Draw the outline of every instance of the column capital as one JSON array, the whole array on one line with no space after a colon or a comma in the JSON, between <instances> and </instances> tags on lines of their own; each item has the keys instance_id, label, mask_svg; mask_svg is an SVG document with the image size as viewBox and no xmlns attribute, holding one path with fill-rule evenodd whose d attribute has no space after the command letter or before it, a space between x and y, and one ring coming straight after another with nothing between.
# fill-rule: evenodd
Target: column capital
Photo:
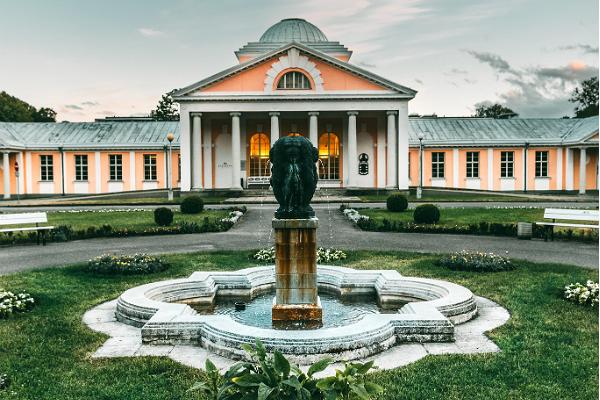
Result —
<instances>
[{"instance_id":1,"label":"column capital","mask_svg":"<svg viewBox=\"0 0 600 400\"><path fill-rule=\"evenodd\" d=\"M360 113L357 111L349 111L347 112L348 116L356 116Z\"/></svg>"},{"instance_id":2,"label":"column capital","mask_svg":"<svg viewBox=\"0 0 600 400\"><path fill-rule=\"evenodd\" d=\"M241 112L230 112L230 116L233 117L239 117L241 116Z\"/></svg>"},{"instance_id":3,"label":"column capital","mask_svg":"<svg viewBox=\"0 0 600 400\"><path fill-rule=\"evenodd\" d=\"M312 117L313 116L318 116L319 114L319 112L315 111L311 111L307 113L309 114L308 115Z\"/></svg>"},{"instance_id":4,"label":"column capital","mask_svg":"<svg viewBox=\"0 0 600 400\"><path fill-rule=\"evenodd\" d=\"M280 114L280 112L279 112L273 111L275 112L269 112L269 116L271 117L275 117L273 116L278 117Z\"/></svg>"},{"instance_id":5,"label":"column capital","mask_svg":"<svg viewBox=\"0 0 600 400\"><path fill-rule=\"evenodd\" d=\"M393 115L397 115L398 113L398 111L392 110L388 110L390 111L386 111L386 113L388 116Z\"/></svg>"},{"instance_id":6,"label":"column capital","mask_svg":"<svg viewBox=\"0 0 600 400\"><path fill-rule=\"evenodd\" d=\"M201 117L202 115L202 113L200 112L190 112L190 116L193 117Z\"/></svg>"}]
</instances>

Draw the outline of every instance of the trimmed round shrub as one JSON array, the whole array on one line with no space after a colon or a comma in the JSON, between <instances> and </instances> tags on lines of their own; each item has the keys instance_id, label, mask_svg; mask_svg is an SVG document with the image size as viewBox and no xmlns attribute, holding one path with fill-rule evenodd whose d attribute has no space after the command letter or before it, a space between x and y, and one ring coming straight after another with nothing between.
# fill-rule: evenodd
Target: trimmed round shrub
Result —
<instances>
[{"instance_id":1,"label":"trimmed round shrub","mask_svg":"<svg viewBox=\"0 0 600 400\"><path fill-rule=\"evenodd\" d=\"M193 196L188 196L183 199L181 203L180 208L181 212L185 214L196 214L202 212L204 208L204 202L201 197L196 195L191 195Z\"/></svg>"},{"instance_id":2,"label":"trimmed round shrub","mask_svg":"<svg viewBox=\"0 0 600 400\"><path fill-rule=\"evenodd\" d=\"M403 195L399 194L393 194L387 197L386 202L387 210L393 212L401 212L406 210L408 206L408 202L407 198Z\"/></svg>"},{"instance_id":3,"label":"trimmed round shrub","mask_svg":"<svg viewBox=\"0 0 600 400\"><path fill-rule=\"evenodd\" d=\"M154 210L154 220L157 225L162 226L168 226L172 224L173 220L173 212L171 209L164 207L159 207Z\"/></svg>"},{"instance_id":4,"label":"trimmed round shrub","mask_svg":"<svg viewBox=\"0 0 600 400\"><path fill-rule=\"evenodd\" d=\"M439 208L432 204L424 204L415 208L413 216L415 223L428 224L433 224L439 222L440 218L440 213Z\"/></svg>"}]
</instances>

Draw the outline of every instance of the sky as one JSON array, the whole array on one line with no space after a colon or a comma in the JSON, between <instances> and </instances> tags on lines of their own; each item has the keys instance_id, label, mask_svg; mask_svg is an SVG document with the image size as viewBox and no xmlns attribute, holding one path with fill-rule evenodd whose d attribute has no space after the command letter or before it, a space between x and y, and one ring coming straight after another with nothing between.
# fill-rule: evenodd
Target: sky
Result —
<instances>
[{"instance_id":1,"label":"sky","mask_svg":"<svg viewBox=\"0 0 600 400\"><path fill-rule=\"evenodd\" d=\"M498 102L511 108L523 117L559 117L573 114L574 105L567 100L579 81L598 74L598 0L492 0L478 1L456 0L189 0L113 0L91 1L69 0L0 0L0 89L39 107L52 107L58 114L58 120L87 121L108 116L147 115L165 92L191 84L237 63L233 52L250 41L257 41L265 30L283 18L304 18L319 27L330 40L340 42L354 52L350 62L417 91L417 96L409 104L409 113L461 116L472 115L476 105L485 102Z\"/></svg>"}]
</instances>

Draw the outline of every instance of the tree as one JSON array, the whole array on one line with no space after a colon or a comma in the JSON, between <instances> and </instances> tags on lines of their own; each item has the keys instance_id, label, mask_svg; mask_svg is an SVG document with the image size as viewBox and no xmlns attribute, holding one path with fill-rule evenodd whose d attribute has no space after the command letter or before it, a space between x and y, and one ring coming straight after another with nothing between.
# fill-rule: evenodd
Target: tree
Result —
<instances>
[{"instance_id":1,"label":"tree","mask_svg":"<svg viewBox=\"0 0 600 400\"><path fill-rule=\"evenodd\" d=\"M599 98L598 77L593 77L586 80L582 81L580 87L575 88L569 101L578 104L574 109L576 118L582 118L599 115Z\"/></svg>"},{"instance_id":2,"label":"tree","mask_svg":"<svg viewBox=\"0 0 600 400\"><path fill-rule=\"evenodd\" d=\"M497 103L493 104L481 103L476 106L474 117L497 118L507 118L516 117L519 115L511 109L500 104Z\"/></svg>"},{"instance_id":3,"label":"tree","mask_svg":"<svg viewBox=\"0 0 600 400\"><path fill-rule=\"evenodd\" d=\"M3 90L0 94L0 121L5 122L55 122L56 118L56 112L50 108L44 108L37 109L33 106L15 97L10 95Z\"/></svg>"},{"instance_id":4,"label":"tree","mask_svg":"<svg viewBox=\"0 0 600 400\"><path fill-rule=\"evenodd\" d=\"M160 121L175 121L179 120L179 114L176 106L173 100L172 96L173 90L163 95L156 108L151 114L155 120Z\"/></svg>"}]
</instances>

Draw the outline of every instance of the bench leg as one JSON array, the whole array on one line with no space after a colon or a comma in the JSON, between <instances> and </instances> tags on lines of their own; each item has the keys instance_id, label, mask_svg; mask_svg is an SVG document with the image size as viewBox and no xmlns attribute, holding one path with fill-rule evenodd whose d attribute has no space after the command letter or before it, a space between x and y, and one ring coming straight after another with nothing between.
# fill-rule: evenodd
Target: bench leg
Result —
<instances>
[{"instance_id":1,"label":"bench leg","mask_svg":"<svg viewBox=\"0 0 600 400\"><path fill-rule=\"evenodd\" d=\"M40 245L40 232L38 229L36 232L37 245Z\"/></svg>"},{"instance_id":2,"label":"bench leg","mask_svg":"<svg viewBox=\"0 0 600 400\"><path fill-rule=\"evenodd\" d=\"M554 226L551 226L551 240L554 241Z\"/></svg>"},{"instance_id":3,"label":"bench leg","mask_svg":"<svg viewBox=\"0 0 600 400\"><path fill-rule=\"evenodd\" d=\"M46 246L46 232L48 231L44 230L42 233L42 240L43 246Z\"/></svg>"}]
</instances>

